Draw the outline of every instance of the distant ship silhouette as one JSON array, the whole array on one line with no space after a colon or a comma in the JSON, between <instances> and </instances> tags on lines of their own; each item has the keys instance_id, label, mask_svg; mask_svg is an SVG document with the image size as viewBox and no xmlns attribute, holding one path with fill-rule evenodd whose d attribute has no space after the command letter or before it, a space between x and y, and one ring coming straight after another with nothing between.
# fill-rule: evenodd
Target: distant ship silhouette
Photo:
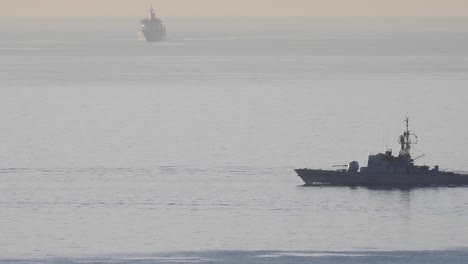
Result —
<instances>
[{"instance_id":1,"label":"distant ship silhouette","mask_svg":"<svg viewBox=\"0 0 468 264\"><path fill-rule=\"evenodd\" d=\"M148 18L143 18L140 22L142 25L142 30L139 32L140 38L144 38L145 40L149 42L160 41L164 40L166 35L166 29L162 21L158 18L157 18L154 10L152 6L151 6L148 12L149 13Z\"/></svg>"}]
</instances>

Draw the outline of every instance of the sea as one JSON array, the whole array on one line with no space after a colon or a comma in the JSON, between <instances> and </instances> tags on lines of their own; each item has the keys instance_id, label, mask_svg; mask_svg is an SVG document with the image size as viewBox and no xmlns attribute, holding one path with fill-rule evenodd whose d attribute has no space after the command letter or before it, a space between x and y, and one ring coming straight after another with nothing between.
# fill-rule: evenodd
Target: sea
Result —
<instances>
[{"instance_id":1,"label":"sea","mask_svg":"<svg viewBox=\"0 0 468 264\"><path fill-rule=\"evenodd\" d=\"M150 43L137 40L138 20L1 20L0 41L0 263L30 264L47 263L380 263L466 263L468 256L468 187L423 188L305 187L293 168L335 168L355 160L365 167L368 155L391 149L398 153L397 137L404 131L404 117L410 117L410 128L420 139L412 150L417 164L438 165L444 170L468 172L468 21L336 20L305 19L291 20L166 19L167 41Z\"/></svg>"}]
</instances>

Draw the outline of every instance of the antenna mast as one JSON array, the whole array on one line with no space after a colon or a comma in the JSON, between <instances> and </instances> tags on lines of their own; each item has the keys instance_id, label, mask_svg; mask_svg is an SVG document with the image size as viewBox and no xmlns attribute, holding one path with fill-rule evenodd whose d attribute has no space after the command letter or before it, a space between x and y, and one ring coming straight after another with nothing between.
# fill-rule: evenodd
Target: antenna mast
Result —
<instances>
[{"instance_id":1,"label":"antenna mast","mask_svg":"<svg viewBox=\"0 0 468 264\"><path fill-rule=\"evenodd\" d=\"M406 125L406 129L403 134L399 138L399 142L401 146L399 156L406 156L410 157L411 155L410 156L411 145L417 143L413 143L410 138L410 135L414 135L417 139L417 136L413 133L410 132L409 127L409 117L406 117L405 120Z\"/></svg>"},{"instance_id":2,"label":"antenna mast","mask_svg":"<svg viewBox=\"0 0 468 264\"><path fill-rule=\"evenodd\" d=\"M153 20L156 19L156 15L153 8L152 4L151 4L149 12L149 20Z\"/></svg>"}]
</instances>

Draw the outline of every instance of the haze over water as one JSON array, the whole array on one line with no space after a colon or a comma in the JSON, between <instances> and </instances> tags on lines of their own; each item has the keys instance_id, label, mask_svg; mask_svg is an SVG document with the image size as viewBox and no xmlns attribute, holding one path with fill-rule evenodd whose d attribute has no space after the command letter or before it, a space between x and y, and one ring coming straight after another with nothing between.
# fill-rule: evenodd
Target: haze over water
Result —
<instances>
[{"instance_id":1,"label":"haze over water","mask_svg":"<svg viewBox=\"0 0 468 264\"><path fill-rule=\"evenodd\" d=\"M417 163L459 171L468 170L466 146L468 63L468 30L466 21L420 23L355 23L326 21L246 21L240 26L227 21L194 23L181 20L168 23L169 40L159 43L138 42L135 37L138 27L97 25L96 29L76 27L71 31L61 26L39 33L26 24L4 29L0 41L0 158L0 263L32 258L47 262L74 262L54 257L104 259L111 262L202 262L217 261L227 263L265 263L319 260L325 263L337 263L343 256L361 258L359 262L400 261L396 256L408 254L423 262L463 262L468 242L468 196L466 188L423 188L410 190L353 188L306 188L291 169L299 167L326 168L356 160L365 166L368 155L389 148L398 149L396 140L404 128L403 118L408 115L420 141L413 154L426 153ZM422 250L437 250L427 255ZM331 255L316 252L333 251Z\"/></svg>"}]
</instances>

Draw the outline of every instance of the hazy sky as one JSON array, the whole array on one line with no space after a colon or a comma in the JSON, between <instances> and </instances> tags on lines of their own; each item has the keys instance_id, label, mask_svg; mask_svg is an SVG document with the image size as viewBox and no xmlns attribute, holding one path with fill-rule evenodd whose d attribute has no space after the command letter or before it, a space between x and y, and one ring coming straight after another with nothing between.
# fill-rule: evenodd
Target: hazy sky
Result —
<instances>
[{"instance_id":1,"label":"hazy sky","mask_svg":"<svg viewBox=\"0 0 468 264\"><path fill-rule=\"evenodd\" d=\"M147 8L152 3L162 17L312 17L382 17L389 18L396 17L433 18L468 18L468 0L0 0L0 17L14 17L18 18L30 16L37 17L62 17L66 16L81 17L94 17L98 16L115 17L132 17L144 15Z\"/></svg>"}]
</instances>

